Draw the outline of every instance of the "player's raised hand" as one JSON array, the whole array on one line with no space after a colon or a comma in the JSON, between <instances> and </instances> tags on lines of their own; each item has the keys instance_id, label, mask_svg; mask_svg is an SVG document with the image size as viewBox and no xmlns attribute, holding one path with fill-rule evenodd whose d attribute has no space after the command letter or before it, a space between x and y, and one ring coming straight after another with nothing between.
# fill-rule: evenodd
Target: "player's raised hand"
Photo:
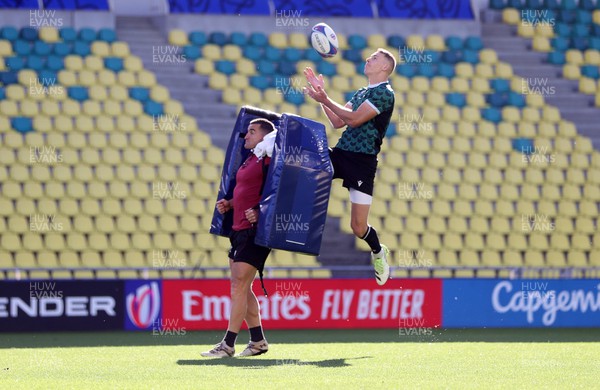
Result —
<instances>
[{"instance_id":1,"label":"player's raised hand","mask_svg":"<svg viewBox=\"0 0 600 390\"><path fill-rule=\"evenodd\" d=\"M328 98L328 97L324 89L320 86L314 87L310 85L309 85L303 89L306 94L307 94L316 101L320 103L325 103L325 102Z\"/></svg>"},{"instance_id":2,"label":"player's raised hand","mask_svg":"<svg viewBox=\"0 0 600 390\"><path fill-rule=\"evenodd\" d=\"M324 88L324 79L322 74L321 74L317 77L311 67L306 67L304 71L304 73L308 83L314 88L320 87Z\"/></svg>"}]
</instances>

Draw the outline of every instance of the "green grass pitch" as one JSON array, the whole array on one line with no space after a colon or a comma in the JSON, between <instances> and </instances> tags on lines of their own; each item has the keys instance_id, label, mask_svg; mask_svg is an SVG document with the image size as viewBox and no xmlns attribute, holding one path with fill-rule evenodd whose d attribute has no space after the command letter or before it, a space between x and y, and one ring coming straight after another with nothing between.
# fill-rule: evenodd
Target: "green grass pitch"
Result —
<instances>
[{"instance_id":1,"label":"green grass pitch","mask_svg":"<svg viewBox=\"0 0 600 390\"><path fill-rule=\"evenodd\" d=\"M201 358L199 354L221 339L223 332L190 332L178 335L121 332L10 333L0 334L0 388L13 389L205 389L337 389L504 388L598 388L600 384L600 329L539 329L423 330L417 331L395 330L267 331L266 335L271 345L268 354L252 358L214 359ZM247 331L242 331L238 339L237 352L243 349L248 338Z\"/></svg>"}]
</instances>

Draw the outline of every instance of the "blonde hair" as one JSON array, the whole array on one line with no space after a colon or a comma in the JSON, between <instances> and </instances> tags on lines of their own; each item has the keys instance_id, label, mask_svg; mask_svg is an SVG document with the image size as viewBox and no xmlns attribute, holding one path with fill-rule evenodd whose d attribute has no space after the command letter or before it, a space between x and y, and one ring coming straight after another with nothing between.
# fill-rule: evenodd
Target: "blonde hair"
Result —
<instances>
[{"instance_id":1,"label":"blonde hair","mask_svg":"<svg viewBox=\"0 0 600 390\"><path fill-rule=\"evenodd\" d=\"M382 48L377 48L377 52L382 54L388 61L391 65L391 69L389 73L390 76L394 71L396 66L396 60L395 58L390 51L387 50Z\"/></svg>"}]
</instances>

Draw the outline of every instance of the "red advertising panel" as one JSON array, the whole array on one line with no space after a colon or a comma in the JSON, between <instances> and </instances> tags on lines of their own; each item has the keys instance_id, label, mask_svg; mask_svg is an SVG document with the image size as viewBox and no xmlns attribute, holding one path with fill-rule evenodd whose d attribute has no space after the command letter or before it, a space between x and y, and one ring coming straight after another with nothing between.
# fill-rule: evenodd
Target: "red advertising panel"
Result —
<instances>
[{"instance_id":1,"label":"red advertising panel","mask_svg":"<svg viewBox=\"0 0 600 390\"><path fill-rule=\"evenodd\" d=\"M393 279L388 281L385 286L379 286L371 279L269 279L265 284L270 296L264 297L258 281L254 284L254 291L260 302L262 322L267 329L303 329L318 328L325 329L348 328L396 328L441 327L442 282L438 279ZM163 280L162 316L165 324L174 323L189 330L217 330L226 329L231 302L229 295L230 285L228 280Z\"/></svg>"}]
</instances>

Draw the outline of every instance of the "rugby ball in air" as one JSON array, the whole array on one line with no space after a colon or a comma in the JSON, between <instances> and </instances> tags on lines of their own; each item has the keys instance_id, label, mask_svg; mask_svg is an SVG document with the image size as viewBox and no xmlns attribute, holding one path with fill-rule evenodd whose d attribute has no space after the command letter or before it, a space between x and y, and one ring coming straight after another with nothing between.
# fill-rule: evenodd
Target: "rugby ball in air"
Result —
<instances>
[{"instance_id":1,"label":"rugby ball in air","mask_svg":"<svg viewBox=\"0 0 600 390\"><path fill-rule=\"evenodd\" d=\"M332 57L336 55L338 51L338 40L336 34L331 27L324 23L319 23L312 27L310 38L312 47L323 57L326 58Z\"/></svg>"}]
</instances>

